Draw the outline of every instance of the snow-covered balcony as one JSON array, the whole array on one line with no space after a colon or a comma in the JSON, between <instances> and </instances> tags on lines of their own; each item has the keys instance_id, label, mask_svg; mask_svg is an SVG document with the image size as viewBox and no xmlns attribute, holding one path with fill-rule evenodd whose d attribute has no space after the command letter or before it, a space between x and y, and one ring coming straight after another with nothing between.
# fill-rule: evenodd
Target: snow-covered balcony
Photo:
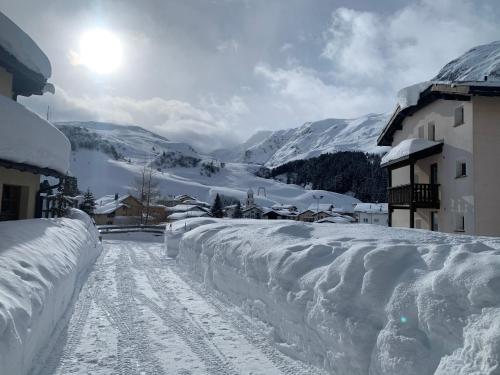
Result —
<instances>
[{"instance_id":1,"label":"snow-covered balcony","mask_svg":"<svg viewBox=\"0 0 500 375\"><path fill-rule=\"evenodd\" d=\"M0 167L17 169L17 170L50 176L58 177L67 173L69 169L71 146L69 140L54 126L20 104L6 97L0 96L0 122L1 126L0 141Z\"/></svg>"}]
</instances>

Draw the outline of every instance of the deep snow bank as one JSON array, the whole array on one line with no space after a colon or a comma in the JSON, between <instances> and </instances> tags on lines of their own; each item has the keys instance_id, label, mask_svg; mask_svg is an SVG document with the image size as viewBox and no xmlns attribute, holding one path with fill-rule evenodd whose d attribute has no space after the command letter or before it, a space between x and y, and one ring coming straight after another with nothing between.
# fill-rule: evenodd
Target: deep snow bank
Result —
<instances>
[{"instance_id":1,"label":"deep snow bank","mask_svg":"<svg viewBox=\"0 0 500 375\"><path fill-rule=\"evenodd\" d=\"M497 374L500 368L500 240L366 225L311 224L277 221L220 220L213 224L200 226L186 233L170 245L179 247L178 263L202 279L206 285L223 293L235 303L272 326L276 343L287 352L325 367L336 374L419 374Z\"/></svg>"},{"instance_id":2,"label":"deep snow bank","mask_svg":"<svg viewBox=\"0 0 500 375\"><path fill-rule=\"evenodd\" d=\"M2 222L0 224L0 373L9 375L26 374L36 362L40 352L51 346L51 334L71 304L74 294L78 293L87 273L101 250L97 232L89 217L81 211L72 210L72 218L54 219L42 219Z\"/></svg>"}]
</instances>

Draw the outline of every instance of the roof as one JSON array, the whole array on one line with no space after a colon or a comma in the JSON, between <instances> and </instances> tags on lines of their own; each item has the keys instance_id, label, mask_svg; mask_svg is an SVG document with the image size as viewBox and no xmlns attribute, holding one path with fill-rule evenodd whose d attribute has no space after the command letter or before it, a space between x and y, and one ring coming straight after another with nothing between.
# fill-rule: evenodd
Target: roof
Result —
<instances>
[{"instance_id":1,"label":"roof","mask_svg":"<svg viewBox=\"0 0 500 375\"><path fill-rule=\"evenodd\" d=\"M172 207L167 207L166 210L170 212L180 212L197 211L195 210L206 212L206 211L204 208L197 205L180 204Z\"/></svg>"},{"instance_id":2,"label":"roof","mask_svg":"<svg viewBox=\"0 0 500 375\"><path fill-rule=\"evenodd\" d=\"M168 215L168 220L179 220L189 218L206 216L210 216L208 212L202 211L191 211L187 212L178 212L174 213L169 216Z\"/></svg>"},{"instance_id":3,"label":"roof","mask_svg":"<svg viewBox=\"0 0 500 375\"><path fill-rule=\"evenodd\" d=\"M452 100L470 101L471 96L500 96L500 82L475 81L471 82L426 82L408 87L400 91L399 96L399 103L377 140L377 146L392 146L393 136L396 131L402 129L402 124L405 118L413 114L422 108L439 99ZM406 100L401 100L403 96Z\"/></svg>"},{"instance_id":4,"label":"roof","mask_svg":"<svg viewBox=\"0 0 500 375\"><path fill-rule=\"evenodd\" d=\"M419 138L410 138L402 141L396 146L391 149L387 154L382 157L381 162L381 166L384 167L400 164L406 164L415 160L418 160L425 157L433 155L442 151L443 143Z\"/></svg>"},{"instance_id":5,"label":"roof","mask_svg":"<svg viewBox=\"0 0 500 375\"><path fill-rule=\"evenodd\" d=\"M318 204L314 203L308 207L308 211L309 210L316 212L319 208L319 211L331 211L334 206L333 204L323 203Z\"/></svg>"},{"instance_id":6,"label":"roof","mask_svg":"<svg viewBox=\"0 0 500 375\"><path fill-rule=\"evenodd\" d=\"M38 168L43 170L37 172L33 169L32 173L40 173L46 175L65 175L69 170L71 146L69 141L64 134L54 126L26 108L16 101L0 95L0 111L1 125L0 148L0 160L12 162Z\"/></svg>"},{"instance_id":7,"label":"roof","mask_svg":"<svg viewBox=\"0 0 500 375\"><path fill-rule=\"evenodd\" d=\"M350 223L354 221L355 220L347 216L342 216L338 215L340 216L333 216L322 219L317 221L317 223Z\"/></svg>"},{"instance_id":8,"label":"roof","mask_svg":"<svg viewBox=\"0 0 500 375\"><path fill-rule=\"evenodd\" d=\"M386 203L359 203L354 207L354 211L356 212L369 213L383 213L387 214L388 212L388 204Z\"/></svg>"},{"instance_id":9,"label":"roof","mask_svg":"<svg viewBox=\"0 0 500 375\"><path fill-rule=\"evenodd\" d=\"M127 198L131 197L135 199L135 198L128 194L119 196L115 201L115 195L107 195L100 198L96 200L96 204L95 211L96 214L108 214L114 212L122 207L130 207L126 204L124 202Z\"/></svg>"},{"instance_id":10,"label":"roof","mask_svg":"<svg viewBox=\"0 0 500 375\"><path fill-rule=\"evenodd\" d=\"M0 12L0 65L4 67L16 77L14 81L14 92L21 95L42 94L47 80L51 75L51 67L49 59L32 39L20 28L4 14Z\"/></svg>"}]
</instances>

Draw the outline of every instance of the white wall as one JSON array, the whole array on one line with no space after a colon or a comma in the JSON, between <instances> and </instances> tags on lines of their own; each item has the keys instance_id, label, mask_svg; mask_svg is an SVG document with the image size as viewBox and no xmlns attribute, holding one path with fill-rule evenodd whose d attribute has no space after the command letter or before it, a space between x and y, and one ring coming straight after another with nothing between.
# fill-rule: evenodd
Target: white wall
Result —
<instances>
[{"instance_id":1,"label":"white wall","mask_svg":"<svg viewBox=\"0 0 500 375\"><path fill-rule=\"evenodd\" d=\"M428 124L433 121L436 131L436 140L444 140L443 153L419 161L415 166L415 182L429 183L430 165L435 162L438 164L438 181L441 185L440 190L441 205L438 224L440 231L454 232L456 228L456 222L459 215L465 215L465 233L475 234L474 197L473 119L473 106L471 102L466 102L440 99L434 102L408 117L403 122L403 129L395 132L393 144L394 147L406 138L419 138L419 127L424 126L424 137L428 138ZM409 178L409 171L402 170L394 170L392 175L394 187ZM454 127L454 110L461 104L464 108L464 124ZM456 178L456 166L459 159L467 163L468 176L464 178ZM409 213L401 214L393 215L392 226L404 226L410 220L405 218ZM428 211L421 211L419 219L429 221Z\"/></svg>"}]
</instances>

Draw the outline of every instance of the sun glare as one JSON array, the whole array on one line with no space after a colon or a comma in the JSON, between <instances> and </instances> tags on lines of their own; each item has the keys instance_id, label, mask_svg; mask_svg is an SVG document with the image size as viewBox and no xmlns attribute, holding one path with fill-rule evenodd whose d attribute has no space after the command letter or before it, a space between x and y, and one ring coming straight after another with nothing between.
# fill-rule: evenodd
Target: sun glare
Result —
<instances>
[{"instance_id":1,"label":"sun glare","mask_svg":"<svg viewBox=\"0 0 500 375\"><path fill-rule=\"evenodd\" d=\"M80 51L79 55L80 63L86 66L93 71L100 74L108 74L113 72L121 65L122 59L122 45L118 37L113 33L104 29L93 29L84 33L81 39L80 46Z\"/></svg>"}]
</instances>

